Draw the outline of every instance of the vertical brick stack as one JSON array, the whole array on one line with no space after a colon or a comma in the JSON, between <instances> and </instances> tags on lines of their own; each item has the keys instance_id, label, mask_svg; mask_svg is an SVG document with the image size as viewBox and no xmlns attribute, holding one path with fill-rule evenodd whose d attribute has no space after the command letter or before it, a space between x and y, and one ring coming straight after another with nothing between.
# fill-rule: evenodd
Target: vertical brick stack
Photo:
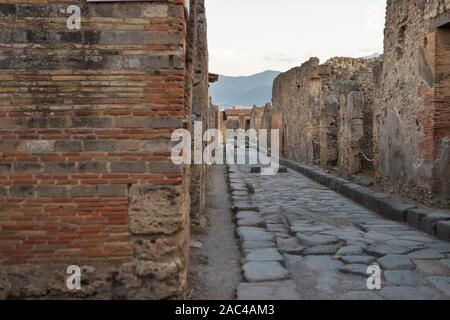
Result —
<instances>
[{"instance_id":1,"label":"vertical brick stack","mask_svg":"<svg viewBox=\"0 0 450 320\"><path fill-rule=\"evenodd\" d=\"M182 297L186 288L187 251L189 220L187 170L173 165L170 159L172 144L169 137L174 129L183 127L183 119L187 114L184 104L186 22L184 0L165 0L130 3L88 3L78 0L73 1L43 0L36 1L0 0L0 265L3 276L3 296L67 295L64 281L54 280L65 275L65 266L73 264L86 265L91 274L82 291L73 295L92 295L105 298L117 297L166 298ZM81 30L68 30L66 8L74 3L81 8ZM44 270L40 282L30 279L19 285L9 276L40 269ZM90 278L105 280L89 284Z\"/></svg>"},{"instance_id":2,"label":"vertical brick stack","mask_svg":"<svg viewBox=\"0 0 450 320\"><path fill-rule=\"evenodd\" d=\"M436 80L434 106L435 110L435 124L434 128L435 144L435 157L436 161L435 174L436 180L434 185L434 189L437 195L439 204L450 207L450 4L447 13L447 25L439 27L436 33Z\"/></svg>"},{"instance_id":3,"label":"vertical brick stack","mask_svg":"<svg viewBox=\"0 0 450 320\"><path fill-rule=\"evenodd\" d=\"M449 118L450 84L448 75L449 71L450 51L449 39L450 35L450 0L416 1L398 0L400 1L388 1L384 47L383 65L377 96L375 119L377 159L378 182L388 190L425 203L448 207L450 203L450 131Z\"/></svg>"}]
</instances>

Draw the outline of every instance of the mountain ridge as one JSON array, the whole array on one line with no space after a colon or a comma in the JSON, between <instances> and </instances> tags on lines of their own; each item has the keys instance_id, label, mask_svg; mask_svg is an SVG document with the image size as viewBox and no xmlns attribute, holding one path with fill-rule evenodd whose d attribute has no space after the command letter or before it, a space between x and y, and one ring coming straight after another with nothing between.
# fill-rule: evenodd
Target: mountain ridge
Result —
<instances>
[{"instance_id":1,"label":"mountain ridge","mask_svg":"<svg viewBox=\"0 0 450 320\"><path fill-rule=\"evenodd\" d=\"M279 71L271 70L267 70L253 75L245 76L231 76L219 75L219 80L211 85L210 90L210 94L212 98L213 104L218 105L222 108L229 108L237 106L245 106L262 105L271 101L273 80L281 73Z\"/></svg>"}]
</instances>

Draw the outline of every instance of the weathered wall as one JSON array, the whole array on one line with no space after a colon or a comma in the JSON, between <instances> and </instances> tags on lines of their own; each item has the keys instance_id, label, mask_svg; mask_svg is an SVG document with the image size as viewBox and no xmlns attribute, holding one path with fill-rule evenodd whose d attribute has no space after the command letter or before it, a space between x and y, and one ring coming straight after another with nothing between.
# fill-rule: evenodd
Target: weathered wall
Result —
<instances>
[{"instance_id":1,"label":"weathered wall","mask_svg":"<svg viewBox=\"0 0 450 320\"><path fill-rule=\"evenodd\" d=\"M280 75L275 79L273 93L273 112L281 112L284 116L285 134L287 145L287 157L291 159L309 164L319 164L325 168L336 167L345 175L356 173L366 165L366 161L362 155L361 150L368 157L373 156L372 147L373 85L373 67L377 59L332 58L320 66L318 58L312 58L301 66ZM341 108L341 102L347 107L347 95L354 91L360 92L364 95L361 115L358 119L347 113L351 112L354 108ZM356 139L354 132L358 126L362 129L362 135ZM347 157L351 149L352 155L352 161ZM359 162L356 171L353 162ZM345 125L341 127L340 121L346 121Z\"/></svg>"},{"instance_id":2,"label":"weathered wall","mask_svg":"<svg viewBox=\"0 0 450 320\"><path fill-rule=\"evenodd\" d=\"M320 148L320 162L323 167L333 167L337 166L341 172L346 175L358 172L349 167L351 162L360 162L359 168L361 169L370 165L360 152L363 151L367 158L373 158L373 111L374 89L373 68L378 59L333 58L329 60L322 66L321 75L323 99L321 97ZM357 119L350 115L346 115L341 105L342 95L346 96L352 91L361 91L364 95L361 118ZM354 118L347 130L342 130L343 126L340 125L340 120L344 118ZM352 131L356 130L361 127L362 131L359 138L355 140L356 136L350 137ZM354 154L351 160L347 157L351 149ZM353 139L353 146L350 146L347 142ZM348 101L346 98L343 100L345 105ZM352 111L351 107L348 111Z\"/></svg>"},{"instance_id":3,"label":"weathered wall","mask_svg":"<svg viewBox=\"0 0 450 320\"><path fill-rule=\"evenodd\" d=\"M228 116L226 120L224 121L224 125L225 129L231 129L235 130L244 128L244 121L245 121L244 117L234 116ZM225 130L225 134L226 134L226 130Z\"/></svg>"},{"instance_id":4,"label":"weathered wall","mask_svg":"<svg viewBox=\"0 0 450 320\"><path fill-rule=\"evenodd\" d=\"M340 106L340 115L338 141L339 168L344 175L352 175L360 172L362 168L361 153L361 149L364 136L364 116L365 96L362 91L353 91L349 93L341 95Z\"/></svg>"},{"instance_id":5,"label":"weathered wall","mask_svg":"<svg viewBox=\"0 0 450 320\"><path fill-rule=\"evenodd\" d=\"M219 124L219 129L222 134L223 140L225 143L226 141L226 129L227 131L226 124L226 116L224 111L219 111L219 120L218 118Z\"/></svg>"},{"instance_id":6,"label":"weathered wall","mask_svg":"<svg viewBox=\"0 0 450 320\"><path fill-rule=\"evenodd\" d=\"M261 129L262 123L262 119L264 112L264 107L255 107L257 106L253 107L251 117L251 123L250 127L257 130Z\"/></svg>"},{"instance_id":7,"label":"weathered wall","mask_svg":"<svg viewBox=\"0 0 450 320\"><path fill-rule=\"evenodd\" d=\"M154 299L183 297L186 289L186 271L188 255L189 202L188 183L184 169L172 165L170 136L173 129L182 127L186 114L184 92L186 23L183 1L173 0L130 3L87 3L77 0L69 2L81 6L82 29L68 31L66 24L67 15L60 12L69 6L53 0L32 4L9 0L0 2L0 267L0 297L8 298L48 296L55 297L136 298ZM69 292L65 285L66 267L73 264L83 266L82 291Z\"/></svg>"},{"instance_id":8,"label":"weathered wall","mask_svg":"<svg viewBox=\"0 0 450 320\"><path fill-rule=\"evenodd\" d=\"M225 117L223 118L225 125L226 129L249 129L251 125L252 113L252 109L245 109L233 108L231 109L227 109L223 112Z\"/></svg>"},{"instance_id":9,"label":"weathered wall","mask_svg":"<svg viewBox=\"0 0 450 320\"><path fill-rule=\"evenodd\" d=\"M208 120L209 118L208 128L215 129L220 129L220 110L219 106L213 105L210 97L210 107Z\"/></svg>"},{"instance_id":10,"label":"weathered wall","mask_svg":"<svg viewBox=\"0 0 450 320\"><path fill-rule=\"evenodd\" d=\"M209 102L210 104L208 89L209 85L208 68L207 24L204 0L191 0L190 5L189 31L188 40L188 67L191 79L192 86L190 95L192 103L191 108L195 121L203 121L203 129L204 133L208 129L209 111ZM208 172L208 167L205 165L191 165L191 220L194 231L204 231L207 227L207 220L205 216L206 196L206 187Z\"/></svg>"},{"instance_id":11,"label":"weathered wall","mask_svg":"<svg viewBox=\"0 0 450 320\"><path fill-rule=\"evenodd\" d=\"M274 81L272 98L273 112L282 112L284 116L284 121L287 128L287 158L306 163L311 164L318 159L314 152L314 144L317 144L319 140L319 126L320 122L319 111L319 98L321 87L319 76L319 60L316 58L311 58L308 62L304 63L301 67L297 67L279 75Z\"/></svg>"},{"instance_id":12,"label":"weathered wall","mask_svg":"<svg viewBox=\"0 0 450 320\"><path fill-rule=\"evenodd\" d=\"M375 116L376 148L380 152L377 156L378 182L387 189L426 203L448 206L450 195L450 166L449 159L450 119L449 98L450 86L448 74L450 57L449 32L448 28L450 5L450 0L416 1L396 0L398 1L388 1L384 47L383 69L380 73Z\"/></svg>"},{"instance_id":13,"label":"weathered wall","mask_svg":"<svg viewBox=\"0 0 450 320\"><path fill-rule=\"evenodd\" d=\"M271 124L272 120L271 120L273 108L271 103L267 103L264 107L264 109L261 122L261 128L263 129L270 130L271 128Z\"/></svg>"}]
</instances>

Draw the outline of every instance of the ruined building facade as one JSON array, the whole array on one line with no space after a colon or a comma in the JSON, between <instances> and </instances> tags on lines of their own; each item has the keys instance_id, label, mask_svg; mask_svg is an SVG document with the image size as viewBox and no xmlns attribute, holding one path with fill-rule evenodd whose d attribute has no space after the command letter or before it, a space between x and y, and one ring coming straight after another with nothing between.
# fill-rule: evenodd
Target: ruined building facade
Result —
<instances>
[{"instance_id":1,"label":"ruined building facade","mask_svg":"<svg viewBox=\"0 0 450 320\"><path fill-rule=\"evenodd\" d=\"M378 69L377 84L377 100L375 112L375 142L378 183L390 190L395 190L408 197L430 204L448 206L450 198L450 19L450 0L417 1L397 0L388 2L384 47L383 65Z\"/></svg>"},{"instance_id":2,"label":"ruined building facade","mask_svg":"<svg viewBox=\"0 0 450 320\"><path fill-rule=\"evenodd\" d=\"M319 164L326 168L336 168L346 175L354 174L363 169L367 162L364 155L369 159L373 156L372 145L372 129L373 97L374 91L372 70L376 59L370 59L334 58L321 65L316 57L298 67L281 74L275 79L273 89L273 107L271 111L271 127L274 128L274 114L279 118L278 127L283 130L282 138L286 147L286 156L291 159L309 164Z\"/></svg>"},{"instance_id":3,"label":"ruined building facade","mask_svg":"<svg viewBox=\"0 0 450 320\"><path fill-rule=\"evenodd\" d=\"M223 111L223 115L222 120L226 129L242 129L247 130L251 128L252 109L248 108L233 108L231 109L227 109Z\"/></svg>"},{"instance_id":4,"label":"ruined building facade","mask_svg":"<svg viewBox=\"0 0 450 320\"><path fill-rule=\"evenodd\" d=\"M273 108L265 107L263 119L263 128L281 128L281 140L285 147L284 154L287 158L309 164L315 164L328 169L335 169L345 177L367 171L376 177L378 187L427 204L449 207L450 201L450 0L418 1L388 0L387 7L384 48L384 54L379 58L369 59L333 58L321 65L316 57L301 66L280 74L273 83Z\"/></svg>"},{"instance_id":5,"label":"ruined building facade","mask_svg":"<svg viewBox=\"0 0 450 320\"><path fill-rule=\"evenodd\" d=\"M262 124L264 112L264 107L260 107L254 106L252 109L251 117L250 122L250 127L258 131L258 130L262 129Z\"/></svg>"},{"instance_id":6,"label":"ruined building facade","mask_svg":"<svg viewBox=\"0 0 450 320\"><path fill-rule=\"evenodd\" d=\"M193 0L189 11L181 0L166 0L118 3L89 3L77 0L70 2L81 9L81 30L67 30L67 6L59 1L43 0L29 5L20 1L0 2L0 192L0 298L49 297L141 298L152 299L181 298L186 293L190 218L190 167L174 166L170 158L172 149L171 134L177 128L190 128L192 116L207 117L207 56L203 1ZM83 289L72 291L66 286L66 268L71 265L81 266ZM189 19L195 15L198 19L194 27ZM192 55L197 55L198 62L192 62Z\"/></svg>"}]
</instances>

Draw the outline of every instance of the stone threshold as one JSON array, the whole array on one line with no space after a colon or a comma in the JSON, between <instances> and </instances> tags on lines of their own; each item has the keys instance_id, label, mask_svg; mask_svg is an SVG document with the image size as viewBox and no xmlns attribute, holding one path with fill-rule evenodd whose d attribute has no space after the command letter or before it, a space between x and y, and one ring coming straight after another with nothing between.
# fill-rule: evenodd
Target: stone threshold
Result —
<instances>
[{"instance_id":1,"label":"stone threshold","mask_svg":"<svg viewBox=\"0 0 450 320\"><path fill-rule=\"evenodd\" d=\"M431 208L427 209L419 208L413 203L401 201L387 195L356 184L342 178L331 175L318 168L305 165L291 160L283 159L279 163L297 172L298 172L322 185L327 187L332 190L343 195L370 210L386 218L399 222L405 223L414 228L444 241L450 242L450 215L445 214L435 211Z\"/></svg>"}]
</instances>

